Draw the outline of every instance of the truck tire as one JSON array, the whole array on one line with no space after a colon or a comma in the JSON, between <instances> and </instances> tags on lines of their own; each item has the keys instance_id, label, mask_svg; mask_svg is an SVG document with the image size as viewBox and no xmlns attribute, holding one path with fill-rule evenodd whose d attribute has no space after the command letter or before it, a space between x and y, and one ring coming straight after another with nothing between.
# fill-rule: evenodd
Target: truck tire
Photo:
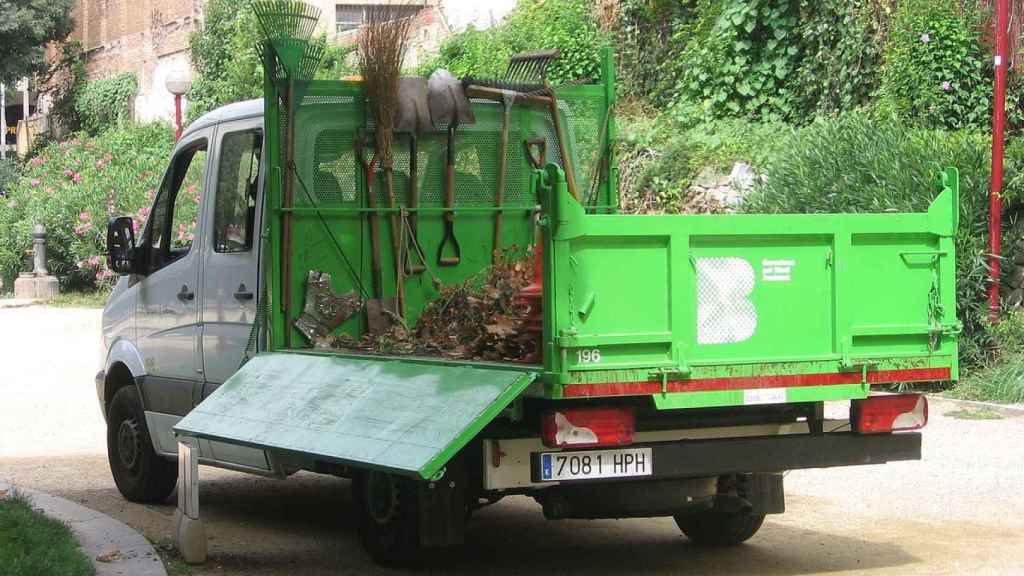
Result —
<instances>
[{"instance_id":1,"label":"truck tire","mask_svg":"<svg viewBox=\"0 0 1024 576\"><path fill-rule=\"evenodd\" d=\"M685 535L696 544L708 546L730 546L742 543L752 537L760 528L765 518L765 514L754 514L744 511L731 511L727 512L711 509L694 514L674 516L678 526Z\"/></svg>"},{"instance_id":2,"label":"truck tire","mask_svg":"<svg viewBox=\"0 0 1024 576\"><path fill-rule=\"evenodd\" d=\"M161 457L154 451L137 389L133 386L126 386L117 391L110 403L107 421L107 445L108 459L114 480L121 494L129 501L151 503L164 501L173 491L177 483L178 471L176 463Z\"/></svg>"},{"instance_id":3,"label":"truck tire","mask_svg":"<svg viewBox=\"0 0 1024 576\"><path fill-rule=\"evenodd\" d=\"M358 529L364 550L378 563L385 565L406 565L416 563L421 555L419 532L419 517L417 487L413 481L395 475L377 471L361 471L352 478L353 499L357 507Z\"/></svg>"}]
</instances>

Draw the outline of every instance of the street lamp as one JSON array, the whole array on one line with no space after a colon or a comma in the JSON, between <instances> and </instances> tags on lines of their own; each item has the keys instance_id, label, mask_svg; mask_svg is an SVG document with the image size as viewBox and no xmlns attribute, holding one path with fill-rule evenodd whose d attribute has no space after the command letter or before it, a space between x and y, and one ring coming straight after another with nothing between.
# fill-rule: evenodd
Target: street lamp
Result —
<instances>
[{"instance_id":1,"label":"street lamp","mask_svg":"<svg viewBox=\"0 0 1024 576\"><path fill-rule=\"evenodd\" d=\"M176 140L181 138L182 130L182 95L188 92L191 86L191 77L188 70L178 69L169 73L165 81L165 85L168 91L174 95L175 99L175 114Z\"/></svg>"}]
</instances>

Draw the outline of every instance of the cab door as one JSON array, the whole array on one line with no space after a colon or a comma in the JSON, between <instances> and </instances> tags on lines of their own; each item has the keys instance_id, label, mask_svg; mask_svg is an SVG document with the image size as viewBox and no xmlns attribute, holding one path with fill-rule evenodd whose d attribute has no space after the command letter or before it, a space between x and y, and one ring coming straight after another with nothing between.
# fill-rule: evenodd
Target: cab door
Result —
<instances>
[{"instance_id":1,"label":"cab door","mask_svg":"<svg viewBox=\"0 0 1024 576\"><path fill-rule=\"evenodd\" d=\"M203 399L238 369L253 331L258 303L257 277L258 267L258 217L261 185L260 170L262 151L262 119L258 117L222 124L218 129L215 156L213 160L214 174L210 200L205 207L204 221L210 223L203 231L202 299L199 311L202 323L201 348L205 376Z\"/></svg>"},{"instance_id":2,"label":"cab door","mask_svg":"<svg viewBox=\"0 0 1024 576\"><path fill-rule=\"evenodd\" d=\"M196 239L202 235L203 221L198 217L208 175L207 154L212 137L212 128L188 135L178 144L170 166L159 188L142 241L144 273L138 281L136 325L138 344L146 372L140 382L146 411L182 417L191 410L202 384L202 358L199 352L199 278L200 250Z\"/></svg>"}]
</instances>

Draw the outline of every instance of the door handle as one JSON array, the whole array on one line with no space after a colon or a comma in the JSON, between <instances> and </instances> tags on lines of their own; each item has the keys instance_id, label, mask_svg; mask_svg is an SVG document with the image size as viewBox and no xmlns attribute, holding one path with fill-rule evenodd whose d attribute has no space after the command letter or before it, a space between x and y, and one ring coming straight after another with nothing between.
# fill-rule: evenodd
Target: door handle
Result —
<instances>
[{"instance_id":1,"label":"door handle","mask_svg":"<svg viewBox=\"0 0 1024 576\"><path fill-rule=\"evenodd\" d=\"M242 301L247 301L252 300L254 296L253 292L247 290L246 286L242 282L234 294L234 299Z\"/></svg>"},{"instance_id":2,"label":"door handle","mask_svg":"<svg viewBox=\"0 0 1024 576\"><path fill-rule=\"evenodd\" d=\"M190 291L187 285L183 285L177 296L178 299L184 302L188 302L194 300L195 296L194 292Z\"/></svg>"}]
</instances>

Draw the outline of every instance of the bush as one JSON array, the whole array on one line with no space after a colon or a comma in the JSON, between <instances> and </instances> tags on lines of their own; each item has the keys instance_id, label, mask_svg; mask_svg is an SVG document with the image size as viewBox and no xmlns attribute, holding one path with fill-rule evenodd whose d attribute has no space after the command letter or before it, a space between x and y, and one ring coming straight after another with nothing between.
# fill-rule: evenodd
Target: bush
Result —
<instances>
[{"instance_id":1,"label":"bush","mask_svg":"<svg viewBox=\"0 0 1024 576\"><path fill-rule=\"evenodd\" d=\"M162 123L142 126L127 126L107 131L95 137L80 133L66 140L46 146L28 162L24 173L6 196L0 197L0 275L7 287L19 271L26 268L26 252L31 246L31 233L35 224L43 224L48 232L47 249L49 271L61 278L65 288L89 288L112 280L104 259L106 224L109 217L120 215L133 215L140 224L146 215L174 143L173 130Z\"/></svg>"},{"instance_id":2,"label":"bush","mask_svg":"<svg viewBox=\"0 0 1024 576\"><path fill-rule=\"evenodd\" d=\"M600 31L593 4L590 0L520 0L515 8L502 23L487 30L471 28L448 39L442 44L438 56L420 67L419 74L426 75L439 68L446 68L459 78L469 76L497 78L504 74L509 56L521 52L545 49L559 49L560 55L548 70L548 78L553 85L586 78L600 78L600 49L606 42L605 35Z\"/></svg>"},{"instance_id":3,"label":"bush","mask_svg":"<svg viewBox=\"0 0 1024 576\"><path fill-rule=\"evenodd\" d=\"M745 162L757 168L766 162L774 146L791 128L783 124L760 124L738 119L726 119L704 123L689 123L686 115L675 119L667 115L630 118L621 123L621 139L618 145L618 157L620 169L620 193L624 205L629 205L639 199L649 199L645 204L653 204L666 213L679 213L687 210L687 191L695 178L705 169L727 173L735 162Z\"/></svg>"},{"instance_id":4,"label":"bush","mask_svg":"<svg viewBox=\"0 0 1024 576\"><path fill-rule=\"evenodd\" d=\"M997 324L986 324L985 328L991 337L997 351L996 356L981 369L971 373L959 382L947 395L961 399L1009 403L1024 403L1024 310L1018 308L1006 312Z\"/></svg>"},{"instance_id":5,"label":"bush","mask_svg":"<svg viewBox=\"0 0 1024 576\"><path fill-rule=\"evenodd\" d=\"M707 118L740 117L764 121L794 121L800 118L799 97L794 80L801 56L798 3L791 0L727 0L723 1L703 0L699 17L692 28L690 40L682 56L684 73L678 88L678 97L698 105Z\"/></svg>"},{"instance_id":6,"label":"bush","mask_svg":"<svg viewBox=\"0 0 1024 576\"><path fill-rule=\"evenodd\" d=\"M96 134L109 127L122 125L132 119L132 103L138 87L134 73L126 72L112 77L85 82L74 94L74 108L82 128L92 134Z\"/></svg>"},{"instance_id":7,"label":"bush","mask_svg":"<svg viewBox=\"0 0 1024 576\"><path fill-rule=\"evenodd\" d=\"M23 172L23 168L20 162L14 158L9 157L4 159L0 159L0 197L7 195L12 186L17 182Z\"/></svg>"},{"instance_id":8,"label":"bush","mask_svg":"<svg viewBox=\"0 0 1024 576\"><path fill-rule=\"evenodd\" d=\"M900 3L894 16L891 35L886 46L879 104L885 113L891 113L920 122L929 127L959 128L970 127L985 129L991 124L992 70L991 50L982 45L979 36L985 14L975 8L975 3L956 0L908 0Z\"/></svg>"},{"instance_id":9,"label":"bush","mask_svg":"<svg viewBox=\"0 0 1024 576\"><path fill-rule=\"evenodd\" d=\"M821 119L795 132L778 145L777 152L765 165L768 181L748 198L743 207L746 212L791 213L924 211L936 194L936 179L939 169L954 165L960 170L960 229L956 239L958 314L965 327L961 340L961 360L968 365L980 363L991 343L991 337L982 324L986 316L988 191L990 172L990 137L984 133L964 131L955 132L909 127L893 119L882 121L857 113L833 119ZM1007 150L1005 202L1016 206L1022 197L1024 151L1017 145Z\"/></svg>"},{"instance_id":10,"label":"bush","mask_svg":"<svg viewBox=\"0 0 1024 576\"><path fill-rule=\"evenodd\" d=\"M622 0L614 36L618 62L617 72L621 94L626 97L639 98L654 106L664 106L672 101L677 86L684 71L682 53L689 39L689 28L696 16L696 0Z\"/></svg>"}]
</instances>

